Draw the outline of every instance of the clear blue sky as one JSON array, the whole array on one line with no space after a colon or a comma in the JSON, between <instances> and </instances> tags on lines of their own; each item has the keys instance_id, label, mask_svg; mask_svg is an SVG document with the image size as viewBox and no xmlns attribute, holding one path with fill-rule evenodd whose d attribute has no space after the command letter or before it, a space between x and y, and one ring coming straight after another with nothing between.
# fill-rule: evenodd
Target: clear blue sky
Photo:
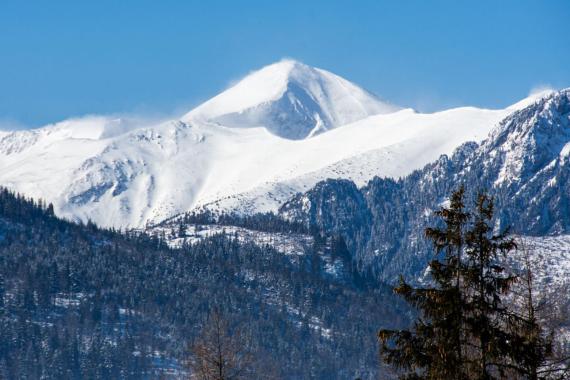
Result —
<instances>
[{"instance_id":1,"label":"clear blue sky","mask_svg":"<svg viewBox=\"0 0 570 380\"><path fill-rule=\"evenodd\" d=\"M171 114L185 110L210 97L250 71L285 57L290 57L334 72L397 104L429 111L464 104L488 107L502 107L526 96L533 87L548 85L558 88L570 86L570 1L505 1L212 1L118 1L47 1L3 0L0 4L0 123L18 123L34 126L89 113L132 113Z\"/></svg>"}]
</instances>

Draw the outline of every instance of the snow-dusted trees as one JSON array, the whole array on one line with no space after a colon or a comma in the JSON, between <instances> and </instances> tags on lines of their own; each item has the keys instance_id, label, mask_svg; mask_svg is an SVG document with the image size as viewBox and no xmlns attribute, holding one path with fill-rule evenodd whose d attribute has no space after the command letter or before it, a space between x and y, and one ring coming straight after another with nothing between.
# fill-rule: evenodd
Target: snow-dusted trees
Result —
<instances>
[{"instance_id":1,"label":"snow-dusted trees","mask_svg":"<svg viewBox=\"0 0 570 380\"><path fill-rule=\"evenodd\" d=\"M361 377L366 380L377 376L374 329L377 323L385 326L400 327L408 323L407 307L396 298L388 287L350 271L350 258L340 241L334 244L324 244L317 255L311 254L312 246L300 255L286 255L270 247L241 242L230 236L215 236L179 249L170 249L159 239L134 231L119 233L61 220L32 202L0 189L0 277L3 281L4 295L0 311L0 379L27 378L122 378L127 379L158 378L170 374L182 377L180 362L186 359L188 342L198 342L202 332L201 325L214 305L222 305L225 318L230 321L230 336L235 325L246 336L256 359L256 378L310 378L321 379ZM270 215L240 222L263 229L289 231L293 227ZM332 258L345 270L325 271ZM315 258L315 268L311 268L310 261Z\"/></svg>"}]
</instances>

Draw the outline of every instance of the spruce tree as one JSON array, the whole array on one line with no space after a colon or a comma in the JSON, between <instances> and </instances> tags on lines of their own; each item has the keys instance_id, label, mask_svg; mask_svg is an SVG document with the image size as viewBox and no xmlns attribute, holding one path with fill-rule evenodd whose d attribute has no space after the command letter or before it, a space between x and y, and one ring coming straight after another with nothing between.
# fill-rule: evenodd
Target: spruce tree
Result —
<instances>
[{"instance_id":1,"label":"spruce tree","mask_svg":"<svg viewBox=\"0 0 570 380\"><path fill-rule=\"evenodd\" d=\"M381 343L381 353L383 360L403 372L401 379L456 379L481 380L523 378L538 379L538 373L534 369L544 363L549 352L548 343L541 335L541 328L534 315L517 313L511 302L511 287L518 280L517 276L508 272L502 262L517 248L514 240L507 235L507 231L495 234L493 230L494 201L485 192L478 195L472 213L466 212L464 206L464 188L460 189L451 195L449 207L443 207L434 214L443 221L443 228L426 228L426 237L432 242L437 254L429 264L431 279L429 287L415 288L401 279L400 284L394 290L419 311L419 316L411 330L381 330L378 335Z\"/></svg>"},{"instance_id":2,"label":"spruce tree","mask_svg":"<svg viewBox=\"0 0 570 380\"><path fill-rule=\"evenodd\" d=\"M465 225L469 216L465 211L464 202L464 188L460 189L452 194L449 207L443 207L435 213L445 224L444 228L426 228L426 236L433 242L437 255L429 264L430 273L434 286L422 288L415 288L400 278L400 284L393 290L421 312L412 331L404 330L381 330L378 335L381 342L381 351L384 361L405 372L401 379L466 379L463 363L462 321L461 262L461 255Z\"/></svg>"},{"instance_id":3,"label":"spruce tree","mask_svg":"<svg viewBox=\"0 0 570 380\"><path fill-rule=\"evenodd\" d=\"M462 263L462 293L464 293L464 321L466 329L466 337L470 352L465 362L472 379L486 379L503 378L512 372L511 362L520 362L521 358L512 342L519 340L518 329L513 329L520 319L515 317L504 300L509 293L514 282L519 278L515 275L507 273L500 261L517 248L513 239L508 237L505 231L494 236L492 227L494 208L493 201L487 194L483 193L477 197L471 228L465 233L465 259Z\"/></svg>"}]
</instances>

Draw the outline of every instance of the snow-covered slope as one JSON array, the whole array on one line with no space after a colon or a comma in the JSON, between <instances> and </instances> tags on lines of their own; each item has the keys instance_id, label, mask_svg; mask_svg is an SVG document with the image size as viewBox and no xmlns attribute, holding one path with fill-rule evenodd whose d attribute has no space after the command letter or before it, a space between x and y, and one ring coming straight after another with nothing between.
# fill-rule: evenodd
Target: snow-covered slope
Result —
<instances>
[{"instance_id":1,"label":"snow-covered slope","mask_svg":"<svg viewBox=\"0 0 570 380\"><path fill-rule=\"evenodd\" d=\"M273 211L296 193L306 191L320 181L329 178L346 178L362 185L375 176L398 177L406 175L445 154L449 154L461 143L472 140L481 141L496 123L510 113L505 110L487 110L472 108L458 108L431 114L421 114L408 109L386 115L378 115L350 124L313 138L269 147L267 151L256 151L258 156L239 178L240 180L250 173L255 177L255 181L248 182L248 186L238 186L233 182L230 187L211 187L206 196L200 198L196 204L214 210L236 210L246 213L257 211Z\"/></svg>"},{"instance_id":2,"label":"snow-covered slope","mask_svg":"<svg viewBox=\"0 0 570 380\"><path fill-rule=\"evenodd\" d=\"M135 227L199 207L247 212L274 210L292 194L305 190L324 178L349 178L362 184L375 175L398 177L417 169L468 140L480 140L513 109L495 110L460 108L429 114L421 114L408 109L397 110L385 105L345 80L327 72L284 60L249 76L236 86L187 114L181 119L138 128L126 120L97 117L70 120L35 130L17 131L0 135L0 185L15 189L27 195L53 202L57 213L68 218L90 219L104 226ZM283 112L284 122L255 119L268 125L258 126L243 124L249 128L235 128L233 115L246 115L253 108ZM300 115L310 115L307 110L315 111L331 130L305 139L296 139L311 133L305 124L286 124ZM292 100L295 107L280 109L274 99ZM290 139L278 136L275 127L286 126L282 131L293 131ZM291 93L292 82L297 89Z\"/></svg>"},{"instance_id":3,"label":"snow-covered slope","mask_svg":"<svg viewBox=\"0 0 570 380\"><path fill-rule=\"evenodd\" d=\"M314 68L292 60L285 60L268 66L247 76L234 86L208 101L184 116L182 120L187 122L200 121L208 121L231 127L249 127L263 126L276 135L290 139L302 139L372 115L388 113L396 111L397 107L384 102L350 82L325 70Z\"/></svg>"}]
</instances>

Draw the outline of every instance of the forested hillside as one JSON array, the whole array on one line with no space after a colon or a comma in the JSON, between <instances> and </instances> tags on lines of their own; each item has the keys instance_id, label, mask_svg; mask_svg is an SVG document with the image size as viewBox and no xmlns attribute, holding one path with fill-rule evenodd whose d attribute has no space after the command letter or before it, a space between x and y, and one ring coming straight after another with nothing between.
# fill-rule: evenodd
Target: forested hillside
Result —
<instances>
[{"instance_id":1,"label":"forested hillside","mask_svg":"<svg viewBox=\"0 0 570 380\"><path fill-rule=\"evenodd\" d=\"M255 369L260 379L267 373L276 378L321 379L362 377L375 378L379 367L375 334L379 327L392 328L407 325L409 319L408 308L384 286L349 269L332 275L324 269L328 257L347 261L346 268L351 268L350 258L342 241L333 237L317 237L304 254L287 256L270 247L238 242L233 236L214 236L180 249L169 249L163 241L138 233L123 234L89 225L74 224L55 217L51 206L29 200L5 190L0 190L0 378L99 378L153 378L161 376L182 376L186 371L184 364L188 358L188 346L200 335L206 321L214 308L220 312L233 328L238 328L248 337L244 344L254 357Z\"/></svg>"}]
</instances>

